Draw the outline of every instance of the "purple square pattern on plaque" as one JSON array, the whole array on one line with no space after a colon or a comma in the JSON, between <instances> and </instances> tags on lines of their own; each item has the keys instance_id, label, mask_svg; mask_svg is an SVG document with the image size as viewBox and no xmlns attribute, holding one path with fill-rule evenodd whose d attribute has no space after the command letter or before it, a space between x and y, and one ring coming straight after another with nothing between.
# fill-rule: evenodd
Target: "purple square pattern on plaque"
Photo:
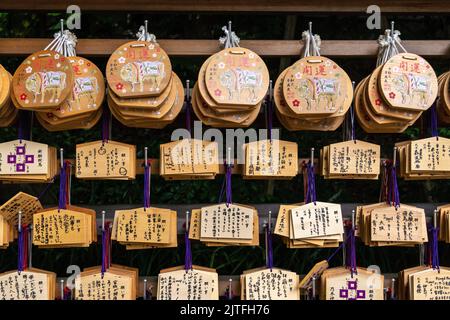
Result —
<instances>
[{"instance_id":1,"label":"purple square pattern on plaque","mask_svg":"<svg viewBox=\"0 0 450 320\"><path fill-rule=\"evenodd\" d=\"M25 153L25 146L17 146L16 149L16 154L19 155L24 155Z\"/></svg>"},{"instance_id":2,"label":"purple square pattern on plaque","mask_svg":"<svg viewBox=\"0 0 450 320\"><path fill-rule=\"evenodd\" d=\"M16 165L16 171L19 172L24 172L25 170L25 165L21 163L17 164Z\"/></svg>"},{"instance_id":3,"label":"purple square pattern on plaque","mask_svg":"<svg viewBox=\"0 0 450 320\"><path fill-rule=\"evenodd\" d=\"M34 163L34 155L25 155L25 163Z\"/></svg>"},{"instance_id":4,"label":"purple square pattern on plaque","mask_svg":"<svg viewBox=\"0 0 450 320\"><path fill-rule=\"evenodd\" d=\"M16 163L16 155L8 155L7 159L7 163L13 164Z\"/></svg>"}]
</instances>

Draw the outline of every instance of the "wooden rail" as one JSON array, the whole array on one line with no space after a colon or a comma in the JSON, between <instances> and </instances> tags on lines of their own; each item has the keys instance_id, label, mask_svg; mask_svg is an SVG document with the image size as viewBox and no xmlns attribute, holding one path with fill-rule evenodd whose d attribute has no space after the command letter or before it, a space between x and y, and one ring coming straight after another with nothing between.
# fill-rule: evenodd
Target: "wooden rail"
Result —
<instances>
[{"instance_id":1,"label":"wooden rail","mask_svg":"<svg viewBox=\"0 0 450 320\"><path fill-rule=\"evenodd\" d=\"M377 41L373 40L323 40L321 47L321 54L325 56L343 58L362 57L375 57L377 53L378 47ZM156 39L170 56L209 56L217 52L221 49L218 40L213 40L171 39ZM299 57L303 46L300 40L242 40L240 45L254 51L262 56L271 57ZM0 38L0 56L7 56L28 55L43 49L52 40L44 38ZM446 58L450 57L450 40L410 40L401 42L408 51L425 57L442 58ZM77 45L77 53L81 56L109 56L121 45L133 39L79 39Z\"/></svg>"},{"instance_id":2,"label":"wooden rail","mask_svg":"<svg viewBox=\"0 0 450 320\"><path fill-rule=\"evenodd\" d=\"M65 11L68 6L74 4L78 5L82 11L99 11L156 12L259 12L307 13L318 12L341 12L366 13L367 7L375 4L379 6L382 13L445 13L450 12L450 6L447 0L411 0L407 1L401 0L334 0L322 1L300 0L234 0L230 1L216 0L110 0L106 1L86 0L59 0L55 1L41 0L1 0L0 5L0 10L4 11L13 10L42 11Z\"/></svg>"}]
</instances>

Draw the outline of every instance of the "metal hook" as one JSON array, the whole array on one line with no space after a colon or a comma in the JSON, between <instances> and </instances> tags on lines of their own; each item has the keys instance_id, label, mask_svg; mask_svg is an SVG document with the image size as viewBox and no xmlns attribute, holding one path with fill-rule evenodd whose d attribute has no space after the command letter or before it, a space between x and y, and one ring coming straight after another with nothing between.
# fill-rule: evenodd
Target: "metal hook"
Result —
<instances>
[{"instance_id":1,"label":"metal hook","mask_svg":"<svg viewBox=\"0 0 450 320\"><path fill-rule=\"evenodd\" d=\"M144 166L147 167L148 163L148 147L144 147L144 159L145 163L144 161Z\"/></svg>"},{"instance_id":2,"label":"metal hook","mask_svg":"<svg viewBox=\"0 0 450 320\"><path fill-rule=\"evenodd\" d=\"M231 36L232 28L232 22L230 19L228 22L228 31L230 36Z\"/></svg>"},{"instance_id":3,"label":"metal hook","mask_svg":"<svg viewBox=\"0 0 450 320\"><path fill-rule=\"evenodd\" d=\"M352 229L355 230L355 211L353 208L352 213L352 217L351 215L352 221Z\"/></svg>"},{"instance_id":4,"label":"metal hook","mask_svg":"<svg viewBox=\"0 0 450 320\"><path fill-rule=\"evenodd\" d=\"M395 297L395 285L396 279L394 278L392 278L391 283L391 299L392 301Z\"/></svg>"},{"instance_id":5,"label":"metal hook","mask_svg":"<svg viewBox=\"0 0 450 320\"><path fill-rule=\"evenodd\" d=\"M316 279L317 281L315 274L312 278L312 291L311 296L312 300L315 300L316 294Z\"/></svg>"},{"instance_id":6,"label":"metal hook","mask_svg":"<svg viewBox=\"0 0 450 320\"><path fill-rule=\"evenodd\" d=\"M186 218L185 227L187 232L189 232L189 210L187 210L186 213Z\"/></svg>"},{"instance_id":7,"label":"metal hook","mask_svg":"<svg viewBox=\"0 0 450 320\"><path fill-rule=\"evenodd\" d=\"M437 227L437 217L438 211L439 210L435 209L433 215L433 225L436 230Z\"/></svg>"},{"instance_id":8,"label":"metal hook","mask_svg":"<svg viewBox=\"0 0 450 320\"><path fill-rule=\"evenodd\" d=\"M231 165L231 147L228 147L227 160L227 164L230 165Z\"/></svg>"},{"instance_id":9,"label":"metal hook","mask_svg":"<svg viewBox=\"0 0 450 320\"><path fill-rule=\"evenodd\" d=\"M313 146L311 149L311 160L310 158L311 164L312 169L314 166L314 150L315 150Z\"/></svg>"},{"instance_id":10,"label":"metal hook","mask_svg":"<svg viewBox=\"0 0 450 320\"><path fill-rule=\"evenodd\" d=\"M143 282L144 282L143 285L143 300L147 300L147 279L144 279Z\"/></svg>"},{"instance_id":11,"label":"metal hook","mask_svg":"<svg viewBox=\"0 0 450 320\"><path fill-rule=\"evenodd\" d=\"M396 168L397 152L397 148L398 147L394 146L393 155L393 167Z\"/></svg>"},{"instance_id":12,"label":"metal hook","mask_svg":"<svg viewBox=\"0 0 450 320\"><path fill-rule=\"evenodd\" d=\"M272 214L271 210L269 210L268 217L268 230L271 231L271 222Z\"/></svg>"},{"instance_id":13,"label":"metal hook","mask_svg":"<svg viewBox=\"0 0 450 320\"><path fill-rule=\"evenodd\" d=\"M144 37L145 41L149 40L147 39L148 29L148 20L146 20L144 21L145 31Z\"/></svg>"},{"instance_id":14,"label":"metal hook","mask_svg":"<svg viewBox=\"0 0 450 320\"><path fill-rule=\"evenodd\" d=\"M106 214L104 210L102 212L102 230L104 233L105 229L105 214Z\"/></svg>"},{"instance_id":15,"label":"metal hook","mask_svg":"<svg viewBox=\"0 0 450 320\"><path fill-rule=\"evenodd\" d=\"M309 24L309 32L312 36L312 23L310 20L308 24Z\"/></svg>"},{"instance_id":16,"label":"metal hook","mask_svg":"<svg viewBox=\"0 0 450 320\"><path fill-rule=\"evenodd\" d=\"M63 35L64 27L64 19L60 19L61 34L61 37Z\"/></svg>"},{"instance_id":17,"label":"metal hook","mask_svg":"<svg viewBox=\"0 0 450 320\"><path fill-rule=\"evenodd\" d=\"M60 164L62 170L64 166L64 149L62 148L60 148Z\"/></svg>"},{"instance_id":18,"label":"metal hook","mask_svg":"<svg viewBox=\"0 0 450 320\"><path fill-rule=\"evenodd\" d=\"M185 95L187 100L191 99L190 98L190 80L186 80L186 87L185 91L186 89Z\"/></svg>"},{"instance_id":19,"label":"metal hook","mask_svg":"<svg viewBox=\"0 0 450 320\"><path fill-rule=\"evenodd\" d=\"M61 300L64 300L64 281L62 278L60 281L60 290Z\"/></svg>"},{"instance_id":20,"label":"metal hook","mask_svg":"<svg viewBox=\"0 0 450 320\"><path fill-rule=\"evenodd\" d=\"M20 209L18 212L18 232L20 233L22 230L22 212Z\"/></svg>"},{"instance_id":21,"label":"metal hook","mask_svg":"<svg viewBox=\"0 0 450 320\"><path fill-rule=\"evenodd\" d=\"M394 21L391 21L391 33L393 36L394 32Z\"/></svg>"}]
</instances>

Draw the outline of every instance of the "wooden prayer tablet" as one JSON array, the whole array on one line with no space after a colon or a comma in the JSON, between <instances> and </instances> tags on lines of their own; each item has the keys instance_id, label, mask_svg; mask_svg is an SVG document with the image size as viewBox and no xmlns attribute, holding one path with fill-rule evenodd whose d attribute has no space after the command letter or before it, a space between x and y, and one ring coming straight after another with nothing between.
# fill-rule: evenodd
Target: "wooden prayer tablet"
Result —
<instances>
[{"instance_id":1,"label":"wooden prayer tablet","mask_svg":"<svg viewBox=\"0 0 450 320\"><path fill-rule=\"evenodd\" d=\"M352 93L352 87L350 79L346 73L334 62L326 57L318 56L310 56L301 59L289 68L285 75L283 83L283 95L287 104L291 109L295 113L307 115L329 115L334 114L337 110L346 111L350 105Z\"/></svg>"},{"instance_id":2,"label":"wooden prayer tablet","mask_svg":"<svg viewBox=\"0 0 450 320\"><path fill-rule=\"evenodd\" d=\"M71 65L73 71L74 77L73 85L67 98L53 110L49 111L37 112L36 116L41 125L49 131L56 131L76 129L90 129L97 123L101 115L101 106L103 102L105 94L105 87L103 75L96 65L87 59L80 57L72 56L67 58Z\"/></svg>"},{"instance_id":3,"label":"wooden prayer tablet","mask_svg":"<svg viewBox=\"0 0 450 320\"><path fill-rule=\"evenodd\" d=\"M361 81L357 86L355 90L354 104L355 108L355 113L359 123L363 130L369 133L401 133L414 123L421 116L422 112L416 110L398 109L391 106L384 101L379 91L378 79L381 67L378 67L371 75Z\"/></svg>"},{"instance_id":4,"label":"wooden prayer tablet","mask_svg":"<svg viewBox=\"0 0 450 320\"><path fill-rule=\"evenodd\" d=\"M136 146L113 141L96 141L76 145L76 177L80 179L125 180L130 180L135 179L136 171Z\"/></svg>"},{"instance_id":5,"label":"wooden prayer tablet","mask_svg":"<svg viewBox=\"0 0 450 320\"><path fill-rule=\"evenodd\" d=\"M106 76L110 89L117 95L121 97L142 97L152 95L159 95L165 89L169 82L172 75L172 69L169 57L163 49L156 42L136 41L131 41L121 46L114 51L108 61L106 71Z\"/></svg>"},{"instance_id":6,"label":"wooden prayer tablet","mask_svg":"<svg viewBox=\"0 0 450 320\"><path fill-rule=\"evenodd\" d=\"M257 54L246 48L238 47L227 48L213 55L210 60L205 72L205 80L206 88L211 98L218 104L245 106L246 105L255 105L262 101L267 92L269 84L269 75L268 70L264 62Z\"/></svg>"},{"instance_id":7,"label":"wooden prayer tablet","mask_svg":"<svg viewBox=\"0 0 450 320\"><path fill-rule=\"evenodd\" d=\"M341 237L344 232L343 227L343 222L341 208L339 204L320 202L312 202L291 209L291 222L293 237L294 240L306 239L310 238L315 239L318 237L329 236L337 236Z\"/></svg>"},{"instance_id":8,"label":"wooden prayer tablet","mask_svg":"<svg viewBox=\"0 0 450 320\"><path fill-rule=\"evenodd\" d=\"M373 271L357 267L357 273L351 274L350 270L341 267L328 269L323 272L321 277L320 296L322 300L384 300L384 276Z\"/></svg>"},{"instance_id":9,"label":"wooden prayer tablet","mask_svg":"<svg viewBox=\"0 0 450 320\"><path fill-rule=\"evenodd\" d=\"M244 178L259 179L257 178L280 179L288 179L298 175L298 147L296 143L292 142L278 140L272 139L274 140L267 140L255 141L244 145L245 161Z\"/></svg>"},{"instance_id":10,"label":"wooden prayer tablet","mask_svg":"<svg viewBox=\"0 0 450 320\"><path fill-rule=\"evenodd\" d=\"M56 149L45 144L24 140L15 140L7 142L0 143L0 180L19 182L48 182L52 180L56 174L58 169L57 168Z\"/></svg>"},{"instance_id":11,"label":"wooden prayer tablet","mask_svg":"<svg viewBox=\"0 0 450 320\"><path fill-rule=\"evenodd\" d=\"M185 270L183 266L175 267L161 270L158 276L157 299L160 300L219 300L219 282L217 272L213 269L193 265L193 269Z\"/></svg>"},{"instance_id":12,"label":"wooden prayer tablet","mask_svg":"<svg viewBox=\"0 0 450 320\"><path fill-rule=\"evenodd\" d=\"M436 108L438 116L440 123L445 124L450 124L450 71L438 76L438 98L436 104Z\"/></svg>"},{"instance_id":13,"label":"wooden prayer tablet","mask_svg":"<svg viewBox=\"0 0 450 320\"><path fill-rule=\"evenodd\" d=\"M21 210L21 220L22 224L28 224L32 223L33 214L43 209L42 205L39 200L39 199L35 197L23 192L19 192L14 196L2 205L0 207L0 214L6 221L15 226L18 224L18 214Z\"/></svg>"},{"instance_id":14,"label":"wooden prayer tablet","mask_svg":"<svg viewBox=\"0 0 450 320\"><path fill-rule=\"evenodd\" d=\"M70 62L68 58L55 51L48 50L44 50L35 53L26 58L17 69L13 77L13 94L20 108L30 110L41 111L52 110L65 101L69 95L73 87L74 76Z\"/></svg>"},{"instance_id":15,"label":"wooden prayer tablet","mask_svg":"<svg viewBox=\"0 0 450 320\"><path fill-rule=\"evenodd\" d=\"M241 300L300 300L299 281L299 276L294 272L289 271L277 268L264 268L259 270L254 270L244 271L244 273L241 277L241 286L243 287L241 290Z\"/></svg>"},{"instance_id":16,"label":"wooden prayer tablet","mask_svg":"<svg viewBox=\"0 0 450 320\"><path fill-rule=\"evenodd\" d=\"M15 107L11 100L10 94L12 90L12 78L11 74L0 65L0 127L7 127L11 125L16 119L18 114L18 110Z\"/></svg>"},{"instance_id":17,"label":"wooden prayer tablet","mask_svg":"<svg viewBox=\"0 0 450 320\"><path fill-rule=\"evenodd\" d=\"M137 276L135 270L127 269L129 268L111 266L102 276L101 267L87 268L75 278L75 300L136 300Z\"/></svg>"},{"instance_id":18,"label":"wooden prayer tablet","mask_svg":"<svg viewBox=\"0 0 450 320\"><path fill-rule=\"evenodd\" d=\"M195 139L184 139L160 145L160 175L166 179L175 180L181 180L194 178L203 179L214 179L216 174L219 173L219 155L217 142L197 140Z\"/></svg>"},{"instance_id":19,"label":"wooden prayer tablet","mask_svg":"<svg viewBox=\"0 0 450 320\"><path fill-rule=\"evenodd\" d=\"M8 245L13 242L17 236L17 228L15 227L10 223L1 215L0 216L0 249L6 249L10 246Z\"/></svg>"},{"instance_id":20,"label":"wooden prayer tablet","mask_svg":"<svg viewBox=\"0 0 450 320\"><path fill-rule=\"evenodd\" d=\"M56 274L52 272L32 268L19 272L16 270L10 271L0 274L0 300L55 300L56 282Z\"/></svg>"},{"instance_id":21,"label":"wooden prayer tablet","mask_svg":"<svg viewBox=\"0 0 450 320\"><path fill-rule=\"evenodd\" d=\"M401 204L397 209L385 203L378 203L357 207L356 218L356 234L367 246L404 246L408 247L423 243L428 241L425 213L423 209L408 205Z\"/></svg>"},{"instance_id":22,"label":"wooden prayer tablet","mask_svg":"<svg viewBox=\"0 0 450 320\"><path fill-rule=\"evenodd\" d=\"M411 141L407 141L396 143L400 161L399 162L399 176L407 180L450 179L450 139L442 137L432 137L429 138Z\"/></svg>"},{"instance_id":23,"label":"wooden prayer tablet","mask_svg":"<svg viewBox=\"0 0 450 320\"><path fill-rule=\"evenodd\" d=\"M121 97L115 94L110 90L108 96L108 104L112 113L119 122L126 126L132 127L160 129L173 122L182 109L184 102L184 88L182 82L173 71L171 77L166 89L156 96L147 96L135 98L129 98Z\"/></svg>"},{"instance_id":24,"label":"wooden prayer tablet","mask_svg":"<svg viewBox=\"0 0 450 320\"><path fill-rule=\"evenodd\" d=\"M225 128L232 128L247 127L253 123L259 114L262 102L267 92L269 84L269 76L267 68L261 58L253 52L245 48L238 47L225 49L208 58L203 64L199 72L198 80L193 89L191 101L193 110L199 120L209 126Z\"/></svg>"},{"instance_id":25,"label":"wooden prayer tablet","mask_svg":"<svg viewBox=\"0 0 450 320\"><path fill-rule=\"evenodd\" d=\"M440 269L435 269L425 266L417 266L417 267L406 269L399 273L399 280L398 284L399 288L398 293L401 300L450 300L450 269L446 267L440 267Z\"/></svg>"},{"instance_id":26,"label":"wooden prayer tablet","mask_svg":"<svg viewBox=\"0 0 450 320\"><path fill-rule=\"evenodd\" d=\"M321 131L334 131L341 125L345 118L346 113L350 107L353 96L353 88L349 77L338 65L328 58L322 57L307 57L301 59L286 69L279 75L274 87L274 98L277 117L286 129L290 131L306 130Z\"/></svg>"},{"instance_id":27,"label":"wooden prayer tablet","mask_svg":"<svg viewBox=\"0 0 450 320\"><path fill-rule=\"evenodd\" d=\"M247 240L251 241L253 238L253 216L254 209L240 205L232 204L228 205L224 203L201 208L200 239L208 239L208 241L212 241L217 240L226 242L228 240L239 240L237 241Z\"/></svg>"},{"instance_id":28,"label":"wooden prayer tablet","mask_svg":"<svg viewBox=\"0 0 450 320\"><path fill-rule=\"evenodd\" d=\"M339 218L340 205L331 204L316 202L317 208L317 217L324 214L328 210L335 208L334 214L335 220L326 222L321 218L316 221L312 221L314 215L309 208L310 204L306 205L303 203L288 205L280 205L279 211L274 229L274 233L281 237L282 241L286 244L287 248L296 248L294 249L308 248L339 247L339 242L343 242L342 229L342 222L339 227L337 220L343 221L342 220L342 214ZM311 236L307 236L296 239L294 233L294 226L293 221L295 220L298 226L298 220L303 214L302 208L305 208L305 212L307 212L307 216L311 223L306 229L311 230L315 235ZM339 231L334 234L329 233L321 236L316 234L321 233L317 228L323 228L324 224L329 226L333 225L335 229L339 229ZM293 211L295 209L297 213L293 219ZM300 224L300 229L305 226ZM299 231L297 231L297 237L299 235ZM335 232L328 229L329 232ZM328 211L331 215L333 212Z\"/></svg>"},{"instance_id":29,"label":"wooden prayer tablet","mask_svg":"<svg viewBox=\"0 0 450 320\"><path fill-rule=\"evenodd\" d=\"M155 248L160 247L168 247L173 241L174 234L176 235L177 229L176 212L169 209L151 207L149 208L140 208L125 210L117 210L115 214L111 239L115 240L126 246L141 245L150 245Z\"/></svg>"},{"instance_id":30,"label":"wooden prayer tablet","mask_svg":"<svg viewBox=\"0 0 450 320\"><path fill-rule=\"evenodd\" d=\"M33 215L33 244L42 247L49 247L53 248L60 247L88 247L94 241L96 241L95 216L95 211L89 209L85 209L71 206L66 209L45 209L38 212Z\"/></svg>"},{"instance_id":31,"label":"wooden prayer tablet","mask_svg":"<svg viewBox=\"0 0 450 320\"><path fill-rule=\"evenodd\" d=\"M327 260L323 260L315 264L313 267L300 282L299 285L300 289L301 289L305 290L311 288L313 284L313 277L317 281L325 270L328 269L329 265Z\"/></svg>"},{"instance_id":32,"label":"wooden prayer tablet","mask_svg":"<svg viewBox=\"0 0 450 320\"><path fill-rule=\"evenodd\" d=\"M392 57L382 66L378 81L381 95L387 104L395 108L422 111L427 110L435 100L438 92L438 86L436 74L430 64L424 59L417 55L409 53L401 53Z\"/></svg>"},{"instance_id":33,"label":"wooden prayer tablet","mask_svg":"<svg viewBox=\"0 0 450 320\"><path fill-rule=\"evenodd\" d=\"M449 204L445 204L438 207L437 206L438 213L438 217L437 221L439 229L439 236L438 234L439 241L442 241L446 243L450 243L450 219L449 221L450 206Z\"/></svg>"},{"instance_id":34,"label":"wooden prayer tablet","mask_svg":"<svg viewBox=\"0 0 450 320\"><path fill-rule=\"evenodd\" d=\"M323 148L321 151L321 174L325 176L326 179L377 179L380 171L380 146L362 141L358 140L353 140L344 142L332 144Z\"/></svg>"},{"instance_id":35,"label":"wooden prayer tablet","mask_svg":"<svg viewBox=\"0 0 450 320\"><path fill-rule=\"evenodd\" d=\"M194 209L191 211L191 215L189 227L189 239L194 240L199 240L207 246L228 246L232 245L237 246L259 246L259 218L256 209L249 207L249 208L253 209L253 231L251 240L243 239L224 239L206 238L200 236L201 230L201 209Z\"/></svg>"}]
</instances>

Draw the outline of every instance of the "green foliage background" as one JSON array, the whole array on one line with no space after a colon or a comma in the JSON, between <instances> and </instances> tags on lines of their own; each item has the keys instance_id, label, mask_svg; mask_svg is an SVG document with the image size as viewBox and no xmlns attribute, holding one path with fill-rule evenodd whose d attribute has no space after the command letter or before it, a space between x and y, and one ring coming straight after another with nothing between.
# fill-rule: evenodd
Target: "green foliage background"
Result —
<instances>
[{"instance_id":1,"label":"green foliage background","mask_svg":"<svg viewBox=\"0 0 450 320\"><path fill-rule=\"evenodd\" d=\"M241 39L290 39L285 36L287 14L241 14L183 13L134 14L105 12L93 13L81 12L81 29L75 32L79 38L132 38L145 19L149 19L149 31L161 39L218 39L222 34L221 28L229 20L233 20L233 28ZM375 41L382 30L369 30L366 26L367 15L362 14L296 14L295 39L300 39L302 31L307 28L308 21L313 21L313 30L325 40L361 39ZM142 201L143 177L139 175L135 181L86 181L74 180L72 187L72 203L82 205L97 205L126 204L139 206ZM152 204L171 204L212 203L216 202L221 183L221 176L213 181L166 181L156 176L152 176ZM264 265L264 247L241 247L207 248L199 244L193 244L194 263L217 268L220 274L240 274L243 270ZM289 181L274 181L274 193L268 192L267 181L244 181L238 176L233 176L233 201L241 203L293 203L303 200L303 186L299 177ZM0 37L49 38L59 29L59 18L66 18L66 14L56 13L44 13L10 12L0 14ZM382 15L382 29L387 28L390 21L395 20L397 29L401 30L403 39L413 40L418 39L437 40L450 38L450 17L446 15ZM127 251L119 245L113 246L113 262L140 268L141 275L156 275L160 269L183 263L184 247L180 238L178 249ZM370 203L378 201L379 181L327 181L317 178L318 198L324 201L360 203ZM84 249L34 249L33 266L55 271L61 276L65 275L66 267L72 263L84 267L100 264L100 245ZM113 139L137 145L138 157L143 157L143 146L149 147L149 157L159 158L159 144L168 142L173 129L184 126L184 115L180 115L175 124L163 130L125 128L114 120L112 132ZM418 264L418 250L401 248L369 248L358 245L358 263L363 266L378 264L383 272L396 272L404 268ZM401 202L449 202L449 183L445 181L399 181ZM306 273L313 264L329 255L335 249L311 250L288 250L275 238L274 255L276 265L301 273ZM36 122L33 127L33 140L64 148L66 157L73 157L76 143L100 139L100 125L89 131L76 130L49 134ZM356 132L358 139L374 142L382 145L383 157L391 157L394 142L427 136L428 119L424 118L403 134L366 134L358 127ZM290 133L282 128L281 138L299 143L299 156L308 157L311 146L317 149L325 145L342 140L342 129L330 133L304 132ZM349 59L335 59L348 73L352 79L357 82L370 73L375 65L375 59L353 58ZM172 57L173 70L183 79L195 80L200 66L206 57ZM43 189L44 185L0 185L0 203L4 202L20 190L36 195ZM0 251L0 271L16 268L17 248L14 243L6 250ZM276 79L282 68L293 63L295 58L270 58L264 58L268 66L272 79ZM13 73L24 57L0 57L0 63ZM17 134L16 127L0 128L0 142L16 139ZM438 74L449 70L449 59L429 59ZM44 196L43 201L46 205L57 204L57 182ZM449 247L441 245L441 263L450 265ZM107 57L90 59L104 70ZM264 128L264 120L262 115L254 124L253 128ZM440 135L450 137L450 130L446 127L440 127ZM343 263L338 255L331 264L338 265Z\"/></svg>"}]
</instances>

